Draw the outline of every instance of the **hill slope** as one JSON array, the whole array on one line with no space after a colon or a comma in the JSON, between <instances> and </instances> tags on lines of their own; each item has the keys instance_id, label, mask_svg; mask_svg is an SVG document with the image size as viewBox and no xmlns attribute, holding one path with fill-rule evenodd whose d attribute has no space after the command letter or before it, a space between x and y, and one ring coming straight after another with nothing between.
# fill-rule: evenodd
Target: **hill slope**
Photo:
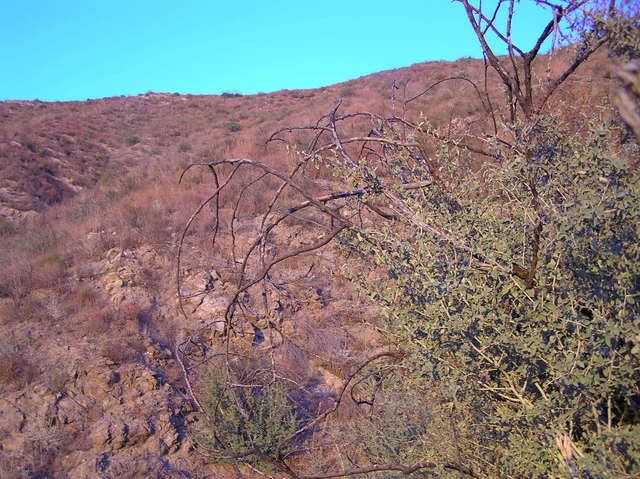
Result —
<instances>
[{"instance_id":1,"label":"hill slope","mask_svg":"<svg viewBox=\"0 0 640 479\"><path fill-rule=\"evenodd\" d=\"M402 100L411 98L439 79L455 77L482 81L482 62L463 58L456 62L427 63L380 73L322 89L287 91L256 95L189 96L160 93L68 103L0 102L0 345L0 434L0 476L16 478L28 473L38 477L196 477L200 470L221 477L234 472L219 465L208 465L192 452L187 427L196 420L173 352L177 342L211 318L222 316L238 271L218 250L210 251L205 233L213 228L206 218L196 223L184 249L182 281L190 319L180 316L175 290L175 258L181 229L196 206L212 191L211 179L191 172L178 186L179 175L187 165L227 157L250 157L284 170L295 164L298 157L281 142L264 143L274 131L291 126L312 125L342 100L341 111L367 111L419 120L419 111L434 126L445 127L460 117L471 130L483 106L467 84L444 83L402 109ZM343 263L337 251L332 248L285 265L277 277L285 286L277 308L294 344L282 350L277 358L303 386L305 405L319 405L336 391L347 369L359 356L380 346L376 331L376 313L356 291L334 279L333 273ZM601 58L583 67L575 85L558 94L573 107L566 116L579 113L589 101L581 92L600 95L607 90ZM239 207L236 248L246 250L260 222L257 214L270 198L257 192ZM307 244L315 239L306 225L315 218L303 216L274 238L274 248ZM230 230L221 229L219 249L233 249ZM304 131L290 139L301 150L313 136ZM318 171L325 192L331 191L331 172ZM219 206L228 213L235 207L229 198ZM257 179L247 174L238 181L243 185ZM249 344L256 339L250 327L245 333ZM260 330L259 317L249 321ZM492 91L499 96L497 82Z\"/></svg>"}]
</instances>

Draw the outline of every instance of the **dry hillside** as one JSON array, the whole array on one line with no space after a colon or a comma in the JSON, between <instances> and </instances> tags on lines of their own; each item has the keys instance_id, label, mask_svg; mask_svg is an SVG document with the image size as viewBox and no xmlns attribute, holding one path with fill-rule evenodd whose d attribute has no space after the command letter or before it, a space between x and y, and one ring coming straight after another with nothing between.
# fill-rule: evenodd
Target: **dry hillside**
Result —
<instances>
[{"instance_id":1,"label":"dry hillside","mask_svg":"<svg viewBox=\"0 0 640 479\"><path fill-rule=\"evenodd\" d=\"M187 165L228 157L244 157L259 160L277 169L288 169L297 162L296 148L303 149L313 134L304 131L280 134L291 142L267 141L273 132L292 126L313 125L342 99L341 112L367 111L427 120L436 128L476 128L482 107L471 87L463 81L443 83L402 109L402 103L438 80L454 77L483 81L483 62L468 58L452 62L430 62L376 74L316 90L296 90L246 96L232 94L197 96L163 93L59 103L8 101L0 103L0 472L1 478L234 477L239 472L194 453L189 431L196 419L174 351L176 343L222 312L237 279L237 264L228 260L231 247L243 251L250 243L275 184L266 181L238 206L232 200L241 187L257 179L248 169L218 205L225 214L238 207L234 247L228 224L220 225L218 249L209 249L210 217L200 216L186 238L183 254L182 280L188 319L180 315L176 292L176 254L182 229L196 206L212 192L213 182L205 170L190 170L179 184L180 174ZM300 405L319 407L336 392L350 366L364 354L383 347L376 331L376 312L353 287L340 280L341 253L333 246L284 263L272 280L284 285L276 309L292 340L274 357L300 385ZM604 55L583 66L558 95L567 104L566 119L583 114L592 97L606 95L609 87L607 60ZM301 213L275 234L273 248L303 246L316 238L308 225L318 219ZM332 172L320 169L309 173L318 196L332 191ZM257 318L252 329L237 332L250 347L259 347ZM354 122L345 135L367 135L366 122ZM284 197L277 207L301 201L296 195ZM500 96L500 86L489 76L489 90ZM541 58L540 69L554 71L556 65ZM242 469L246 478L255 473Z\"/></svg>"}]
</instances>

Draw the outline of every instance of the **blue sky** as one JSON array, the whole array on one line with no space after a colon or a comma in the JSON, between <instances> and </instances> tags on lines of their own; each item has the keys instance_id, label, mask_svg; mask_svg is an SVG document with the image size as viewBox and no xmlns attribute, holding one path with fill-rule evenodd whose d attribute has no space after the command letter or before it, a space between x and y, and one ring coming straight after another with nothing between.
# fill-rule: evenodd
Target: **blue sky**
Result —
<instances>
[{"instance_id":1,"label":"blue sky","mask_svg":"<svg viewBox=\"0 0 640 479\"><path fill-rule=\"evenodd\" d=\"M479 57L481 53L461 5L447 0L327 0L320 2L278 0L222 2L218 1L110 0L0 0L0 99L80 100L119 95L133 95L149 91L210 94L232 91L248 94L282 89L313 88L344 81L381 70L401 67L428 60L454 60L463 56ZM513 29L528 47L549 14L529 0L523 0Z\"/></svg>"}]
</instances>

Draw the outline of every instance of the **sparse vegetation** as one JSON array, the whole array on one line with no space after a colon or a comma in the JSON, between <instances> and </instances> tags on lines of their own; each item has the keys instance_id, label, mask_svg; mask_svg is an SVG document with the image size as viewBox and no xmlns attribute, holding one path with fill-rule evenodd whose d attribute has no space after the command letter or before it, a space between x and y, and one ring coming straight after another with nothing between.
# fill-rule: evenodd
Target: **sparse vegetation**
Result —
<instances>
[{"instance_id":1,"label":"sparse vegetation","mask_svg":"<svg viewBox=\"0 0 640 479\"><path fill-rule=\"evenodd\" d=\"M344 86L340 91L341 98L342 97L351 97L355 95L356 95L356 91L355 87L351 86Z\"/></svg>"},{"instance_id":2,"label":"sparse vegetation","mask_svg":"<svg viewBox=\"0 0 640 479\"><path fill-rule=\"evenodd\" d=\"M8 352L6 353L0 353L0 360L3 366L0 370L0 393L3 388L11 386L17 389L20 389L34 380L38 376L39 372L36 366L32 364L27 355L20 352Z\"/></svg>"},{"instance_id":3,"label":"sparse vegetation","mask_svg":"<svg viewBox=\"0 0 640 479\"><path fill-rule=\"evenodd\" d=\"M280 381L273 381L268 376L257 373L256 365L239 358L231 371L220 362L211 364L203 378L201 389L205 414L201 416L202 425L199 431L198 439L201 445L211 450L215 457L218 444L223 444L227 452L218 455L222 459L227 455L241 454L243 450L261 452L257 458L260 461L278 454L286 455L294 449L290 446L280 449L279 444L298 429L300 422L296 415L292 402L288 397L288 386ZM271 470L272 465L267 461L261 465ZM215 429L211 429L209 422L215 418ZM225 374L233 374L233 381L229 381ZM253 383L252 387L239 386L248 383ZM230 382L238 386L229 386Z\"/></svg>"},{"instance_id":4,"label":"sparse vegetation","mask_svg":"<svg viewBox=\"0 0 640 479\"><path fill-rule=\"evenodd\" d=\"M240 124L238 122L234 121L230 121L225 124L225 128L230 131L233 132L237 132L241 130L242 130L242 128Z\"/></svg>"},{"instance_id":5,"label":"sparse vegetation","mask_svg":"<svg viewBox=\"0 0 640 479\"><path fill-rule=\"evenodd\" d=\"M576 41L530 63L532 103L528 105L524 58L498 58L510 87L487 59L424 63L315 90L284 91L259 95L145 95L69 103L0 102L0 183L0 476L5 477L229 477L290 476L307 479L339 475L361 477L636 477L638 454L638 202L638 141L611 106L616 93L605 76L610 62L626 62L620 86L634 106L633 65L615 54L635 55L638 37L619 14L613 23L623 26L610 43L583 57L611 34L611 16L586 13ZM580 65L544 100L549 84L578 58ZM627 122L637 126L637 108L631 106ZM182 304L176 304L175 277L180 281ZM182 236L183 226L201 204L201 209ZM176 276L175 255L180 248L180 268Z\"/></svg>"},{"instance_id":6,"label":"sparse vegetation","mask_svg":"<svg viewBox=\"0 0 640 479\"><path fill-rule=\"evenodd\" d=\"M137 136L129 136L126 141L127 145L131 147L137 144L141 141L139 137Z\"/></svg>"}]
</instances>

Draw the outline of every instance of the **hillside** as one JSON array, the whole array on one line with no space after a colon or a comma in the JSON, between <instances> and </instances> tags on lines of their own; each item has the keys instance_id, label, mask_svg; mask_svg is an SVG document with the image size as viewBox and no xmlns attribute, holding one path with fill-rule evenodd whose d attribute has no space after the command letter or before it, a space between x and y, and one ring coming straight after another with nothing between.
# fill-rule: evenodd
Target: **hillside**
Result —
<instances>
[{"instance_id":1,"label":"hillside","mask_svg":"<svg viewBox=\"0 0 640 479\"><path fill-rule=\"evenodd\" d=\"M238 283L240 253L249 250L276 183L245 168L218 205L221 222L200 215L185 238L180 271L186 316L181 315L176 289L176 262L181 233L193 211L215 188L207 171L189 170L179 184L180 175L188 165L227 158L250 158L285 172L293 168L314 132L283 131L279 136L290 141L268 141L273 133L286 128L313 125L341 101L340 112L369 112L427 122L440 132L484 127L482 104L466 82L445 82L403 108L403 103L439 80L454 77L483 82L483 62L468 58L452 62L432 62L375 74L317 90L296 90L254 95L195 96L164 93L60 103L9 101L0 103L0 378L0 477L94 477L257 477L255 472L212 462L194 451L191 433L198 420L175 354L176 346L210 320L222 317ZM266 348L267 319L255 313L266 300L289 340L270 356L299 385L297 402L303 410L321 410L338 391L349 370L369 353L386 350L378 309L339 273L345 261L345 250L333 245L284 262L270 279L279 293L248 298L245 327L237 329L238 349ZM568 107L561 112L568 123L588 112L590 104L609 95L608 60L604 54L583 65L557 95ZM270 237L273 254L313 243L319 236L310 225L325 221L319 214L301 212ZM340 183L329 168L310 169L302 179L314 195L330 194ZM347 136L368 135L369 120L349 122L344 132ZM292 193L278 200L276 209L285 209L306 199ZM489 90L498 98L501 90L495 75L488 75ZM539 66L555 72L563 62L562 55ZM258 184L241 203L236 196L253 181ZM216 249L210 249L210 231L219 227ZM470 153L468 163L475 168L483 159ZM380 271L374 271L368 281L377 282ZM434 151L435 145L424 143L425 152Z\"/></svg>"}]
</instances>

